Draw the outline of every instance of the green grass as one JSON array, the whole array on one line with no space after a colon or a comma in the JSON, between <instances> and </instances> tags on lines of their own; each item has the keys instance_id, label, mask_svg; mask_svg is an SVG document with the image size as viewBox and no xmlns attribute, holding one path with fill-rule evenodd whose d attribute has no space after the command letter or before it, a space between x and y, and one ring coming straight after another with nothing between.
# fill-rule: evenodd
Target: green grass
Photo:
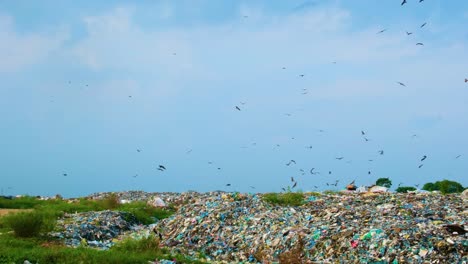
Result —
<instances>
[{"instance_id":1,"label":"green grass","mask_svg":"<svg viewBox=\"0 0 468 264\"><path fill-rule=\"evenodd\" d=\"M11 200L0 198L0 208L17 209L33 209L60 217L65 213L69 213L95 211L110 210L130 212L130 213L134 214L137 219L144 224L149 224L155 222L155 219L163 219L169 217L176 211L174 207L162 208L156 208L149 206L144 202L134 202L126 204L120 204L116 196L111 196L106 199L100 200L94 200L80 199L76 202L70 202L58 199L46 200L39 200L33 197L25 197L13 199Z\"/></svg>"},{"instance_id":2,"label":"green grass","mask_svg":"<svg viewBox=\"0 0 468 264\"><path fill-rule=\"evenodd\" d=\"M125 240L120 242L109 250L105 251L82 247L76 248L71 248L60 245L53 241L48 241L35 238L16 238L8 234L0 235L0 263L22 263L26 259L33 263L96 263L148 263L148 261L158 259L167 259L171 260L176 259L178 263L186 263L201 264L205 262L196 260L180 255L172 255L168 253L168 250L159 248L157 239L153 237L140 240Z\"/></svg>"},{"instance_id":3,"label":"green grass","mask_svg":"<svg viewBox=\"0 0 468 264\"><path fill-rule=\"evenodd\" d=\"M264 201L275 205L290 206L300 206L304 204L304 197L303 193L297 192L288 192L284 193L267 193L262 196L262 197Z\"/></svg>"},{"instance_id":4,"label":"green grass","mask_svg":"<svg viewBox=\"0 0 468 264\"><path fill-rule=\"evenodd\" d=\"M12 229L17 237L34 237L38 236L41 232L49 232L53 230L55 226L56 220L55 215L47 212L34 211L30 212L24 212L12 214L6 216L2 218L2 226L8 227Z\"/></svg>"}]
</instances>

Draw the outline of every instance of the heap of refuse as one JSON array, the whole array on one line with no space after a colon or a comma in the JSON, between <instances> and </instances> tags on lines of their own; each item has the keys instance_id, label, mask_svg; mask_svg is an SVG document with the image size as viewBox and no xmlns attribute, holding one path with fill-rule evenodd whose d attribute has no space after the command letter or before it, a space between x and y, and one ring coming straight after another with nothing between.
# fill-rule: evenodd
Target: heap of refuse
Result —
<instances>
[{"instance_id":1,"label":"heap of refuse","mask_svg":"<svg viewBox=\"0 0 468 264\"><path fill-rule=\"evenodd\" d=\"M65 214L63 218L59 219L57 223L57 231L50 234L53 237L63 239L66 245L76 247L82 245L102 249L107 249L114 245L117 237L121 235L126 231L135 231L143 227L134 216L135 215L125 212L120 212L105 210L107 211L77 213L75 214Z\"/></svg>"},{"instance_id":2,"label":"heap of refuse","mask_svg":"<svg viewBox=\"0 0 468 264\"><path fill-rule=\"evenodd\" d=\"M383 193L314 195L304 194L305 205L296 207L272 205L262 200L261 195L232 193L214 193L207 195L194 193L189 195L190 200L180 207L177 213L156 223L154 229L162 236L161 245L169 248L175 253L195 256L201 252L206 256L208 261L217 261L227 263L250 262L313 263L434 263L466 263L468 259L468 243L467 234L454 232L447 229L445 225L463 226L468 220L468 211L465 200L459 195L443 195L427 193L405 194L397 194Z\"/></svg>"}]
</instances>

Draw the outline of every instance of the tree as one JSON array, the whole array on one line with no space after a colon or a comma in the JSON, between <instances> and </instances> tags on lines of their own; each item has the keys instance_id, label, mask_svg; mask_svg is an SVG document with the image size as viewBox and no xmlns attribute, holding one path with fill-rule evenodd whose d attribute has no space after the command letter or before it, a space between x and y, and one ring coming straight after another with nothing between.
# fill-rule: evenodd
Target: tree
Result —
<instances>
[{"instance_id":1,"label":"tree","mask_svg":"<svg viewBox=\"0 0 468 264\"><path fill-rule=\"evenodd\" d=\"M438 181L434 183L427 183L423 186L423 190L432 191L439 191L444 194L455 193L459 193L463 192L465 188L459 183L454 181L444 180L442 181Z\"/></svg>"},{"instance_id":2,"label":"tree","mask_svg":"<svg viewBox=\"0 0 468 264\"><path fill-rule=\"evenodd\" d=\"M409 191L415 191L416 189L415 187L407 186L400 186L402 187L398 187L395 191L398 193L407 193Z\"/></svg>"},{"instance_id":3,"label":"tree","mask_svg":"<svg viewBox=\"0 0 468 264\"><path fill-rule=\"evenodd\" d=\"M377 180L375 184L379 186L384 186L382 187L390 188L392 185L392 183L390 179L388 178L381 178L377 179Z\"/></svg>"}]
</instances>

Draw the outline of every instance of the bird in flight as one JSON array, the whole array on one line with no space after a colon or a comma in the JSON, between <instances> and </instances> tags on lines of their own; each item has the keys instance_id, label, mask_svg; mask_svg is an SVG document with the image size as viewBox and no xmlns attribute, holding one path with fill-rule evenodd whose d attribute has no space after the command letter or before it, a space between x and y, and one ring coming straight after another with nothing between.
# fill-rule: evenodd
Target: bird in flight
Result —
<instances>
[{"instance_id":1,"label":"bird in flight","mask_svg":"<svg viewBox=\"0 0 468 264\"><path fill-rule=\"evenodd\" d=\"M255 187L253 186L249 186L250 188L255 189Z\"/></svg>"},{"instance_id":2,"label":"bird in flight","mask_svg":"<svg viewBox=\"0 0 468 264\"><path fill-rule=\"evenodd\" d=\"M227 185L226 183L226 186L230 186L232 185L228 183Z\"/></svg>"},{"instance_id":3,"label":"bird in flight","mask_svg":"<svg viewBox=\"0 0 468 264\"><path fill-rule=\"evenodd\" d=\"M362 133L360 134L365 135L365 132L363 131L360 132Z\"/></svg>"},{"instance_id":4,"label":"bird in flight","mask_svg":"<svg viewBox=\"0 0 468 264\"><path fill-rule=\"evenodd\" d=\"M384 155L384 150L380 150L379 153L380 155Z\"/></svg>"},{"instance_id":5,"label":"bird in flight","mask_svg":"<svg viewBox=\"0 0 468 264\"><path fill-rule=\"evenodd\" d=\"M345 157L337 157L334 159L341 160Z\"/></svg>"},{"instance_id":6,"label":"bird in flight","mask_svg":"<svg viewBox=\"0 0 468 264\"><path fill-rule=\"evenodd\" d=\"M295 182L292 187L293 188L295 188L297 186L297 182Z\"/></svg>"},{"instance_id":7,"label":"bird in flight","mask_svg":"<svg viewBox=\"0 0 468 264\"><path fill-rule=\"evenodd\" d=\"M405 84L401 82L396 82L400 85L406 87L406 85Z\"/></svg>"},{"instance_id":8,"label":"bird in flight","mask_svg":"<svg viewBox=\"0 0 468 264\"><path fill-rule=\"evenodd\" d=\"M466 84L468 81L468 79L466 77L464 81Z\"/></svg>"},{"instance_id":9,"label":"bird in flight","mask_svg":"<svg viewBox=\"0 0 468 264\"><path fill-rule=\"evenodd\" d=\"M306 148L311 149L314 147L311 145L310 146L306 146Z\"/></svg>"},{"instance_id":10,"label":"bird in flight","mask_svg":"<svg viewBox=\"0 0 468 264\"><path fill-rule=\"evenodd\" d=\"M408 35L412 35L414 33L406 31L407 36Z\"/></svg>"},{"instance_id":11,"label":"bird in flight","mask_svg":"<svg viewBox=\"0 0 468 264\"><path fill-rule=\"evenodd\" d=\"M424 164L421 164L417 167L419 168L423 167Z\"/></svg>"},{"instance_id":12,"label":"bird in flight","mask_svg":"<svg viewBox=\"0 0 468 264\"><path fill-rule=\"evenodd\" d=\"M419 0L419 3L423 2L425 0Z\"/></svg>"},{"instance_id":13,"label":"bird in flight","mask_svg":"<svg viewBox=\"0 0 468 264\"><path fill-rule=\"evenodd\" d=\"M403 0L401 4L401 6L402 6L407 3L407 0Z\"/></svg>"},{"instance_id":14,"label":"bird in flight","mask_svg":"<svg viewBox=\"0 0 468 264\"><path fill-rule=\"evenodd\" d=\"M239 111L241 111L241 109L237 106L234 107Z\"/></svg>"},{"instance_id":15,"label":"bird in flight","mask_svg":"<svg viewBox=\"0 0 468 264\"><path fill-rule=\"evenodd\" d=\"M416 43L416 45L424 46L424 44L419 42L420 43Z\"/></svg>"},{"instance_id":16,"label":"bird in flight","mask_svg":"<svg viewBox=\"0 0 468 264\"><path fill-rule=\"evenodd\" d=\"M141 152L141 149L138 149L135 151L140 152Z\"/></svg>"},{"instance_id":17,"label":"bird in flight","mask_svg":"<svg viewBox=\"0 0 468 264\"><path fill-rule=\"evenodd\" d=\"M368 175L372 174L371 173L371 171L368 171Z\"/></svg>"},{"instance_id":18,"label":"bird in flight","mask_svg":"<svg viewBox=\"0 0 468 264\"><path fill-rule=\"evenodd\" d=\"M310 172L312 175L319 174L321 173L317 172L314 172L315 168L312 168L310 171Z\"/></svg>"},{"instance_id":19,"label":"bird in flight","mask_svg":"<svg viewBox=\"0 0 468 264\"><path fill-rule=\"evenodd\" d=\"M298 75L301 77L302 77L306 76L303 74Z\"/></svg>"},{"instance_id":20,"label":"bird in flight","mask_svg":"<svg viewBox=\"0 0 468 264\"><path fill-rule=\"evenodd\" d=\"M457 159L461 157L461 155L459 155L454 158Z\"/></svg>"},{"instance_id":21,"label":"bird in flight","mask_svg":"<svg viewBox=\"0 0 468 264\"><path fill-rule=\"evenodd\" d=\"M293 163L295 164L297 163L293 160L290 160L286 165L286 166L290 166L292 162Z\"/></svg>"},{"instance_id":22,"label":"bird in flight","mask_svg":"<svg viewBox=\"0 0 468 264\"><path fill-rule=\"evenodd\" d=\"M135 178L139 175L137 174L131 177Z\"/></svg>"},{"instance_id":23,"label":"bird in flight","mask_svg":"<svg viewBox=\"0 0 468 264\"><path fill-rule=\"evenodd\" d=\"M61 174L65 177L69 175L66 173Z\"/></svg>"},{"instance_id":24,"label":"bird in flight","mask_svg":"<svg viewBox=\"0 0 468 264\"><path fill-rule=\"evenodd\" d=\"M192 152L192 149L190 149L185 153L188 154Z\"/></svg>"},{"instance_id":25,"label":"bird in flight","mask_svg":"<svg viewBox=\"0 0 468 264\"><path fill-rule=\"evenodd\" d=\"M425 154L421 159L421 161L424 161L427 157Z\"/></svg>"},{"instance_id":26,"label":"bird in flight","mask_svg":"<svg viewBox=\"0 0 468 264\"><path fill-rule=\"evenodd\" d=\"M376 33L378 34L382 33L388 30L386 29L384 29Z\"/></svg>"},{"instance_id":27,"label":"bird in flight","mask_svg":"<svg viewBox=\"0 0 468 264\"><path fill-rule=\"evenodd\" d=\"M283 70L287 68L286 67L282 67Z\"/></svg>"},{"instance_id":28,"label":"bird in flight","mask_svg":"<svg viewBox=\"0 0 468 264\"><path fill-rule=\"evenodd\" d=\"M294 178L292 176L291 178L291 182L294 182Z\"/></svg>"},{"instance_id":29,"label":"bird in flight","mask_svg":"<svg viewBox=\"0 0 468 264\"><path fill-rule=\"evenodd\" d=\"M166 170L165 166L161 165L159 165L158 170L162 171Z\"/></svg>"},{"instance_id":30,"label":"bird in flight","mask_svg":"<svg viewBox=\"0 0 468 264\"><path fill-rule=\"evenodd\" d=\"M424 23L419 27L422 28L428 23L424 22L426 23Z\"/></svg>"},{"instance_id":31,"label":"bird in flight","mask_svg":"<svg viewBox=\"0 0 468 264\"><path fill-rule=\"evenodd\" d=\"M366 142L371 141L369 139L364 137L364 139Z\"/></svg>"}]
</instances>

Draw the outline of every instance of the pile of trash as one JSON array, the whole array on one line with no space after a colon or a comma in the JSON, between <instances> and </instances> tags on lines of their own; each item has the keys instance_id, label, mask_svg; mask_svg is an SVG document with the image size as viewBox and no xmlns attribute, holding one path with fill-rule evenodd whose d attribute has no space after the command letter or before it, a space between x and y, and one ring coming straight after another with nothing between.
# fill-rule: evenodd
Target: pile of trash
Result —
<instances>
[{"instance_id":1,"label":"pile of trash","mask_svg":"<svg viewBox=\"0 0 468 264\"><path fill-rule=\"evenodd\" d=\"M208 261L219 261L227 263L240 262L287 262L364 263L424 263L434 261L442 263L459 263L468 261L468 241L467 234L454 232L445 225L453 225L461 228L468 220L468 210L465 201L458 195L445 195L421 193L413 194L395 194L385 193L314 195L304 194L305 205L297 207L277 206L263 201L261 195L232 193L220 193L211 195L193 194L191 202L181 206L176 214L155 224L155 229L161 236L161 245L170 248L173 252L193 256L203 252Z\"/></svg>"},{"instance_id":2,"label":"pile of trash","mask_svg":"<svg viewBox=\"0 0 468 264\"><path fill-rule=\"evenodd\" d=\"M66 245L74 247L77 247L81 245L102 249L107 249L114 245L117 240L115 239L127 231L137 231L143 227L135 217L134 215L126 212L120 212L105 210L107 211L77 213L75 214L65 214L63 218L59 219L57 223L57 231L50 234L53 237L63 239Z\"/></svg>"}]
</instances>

